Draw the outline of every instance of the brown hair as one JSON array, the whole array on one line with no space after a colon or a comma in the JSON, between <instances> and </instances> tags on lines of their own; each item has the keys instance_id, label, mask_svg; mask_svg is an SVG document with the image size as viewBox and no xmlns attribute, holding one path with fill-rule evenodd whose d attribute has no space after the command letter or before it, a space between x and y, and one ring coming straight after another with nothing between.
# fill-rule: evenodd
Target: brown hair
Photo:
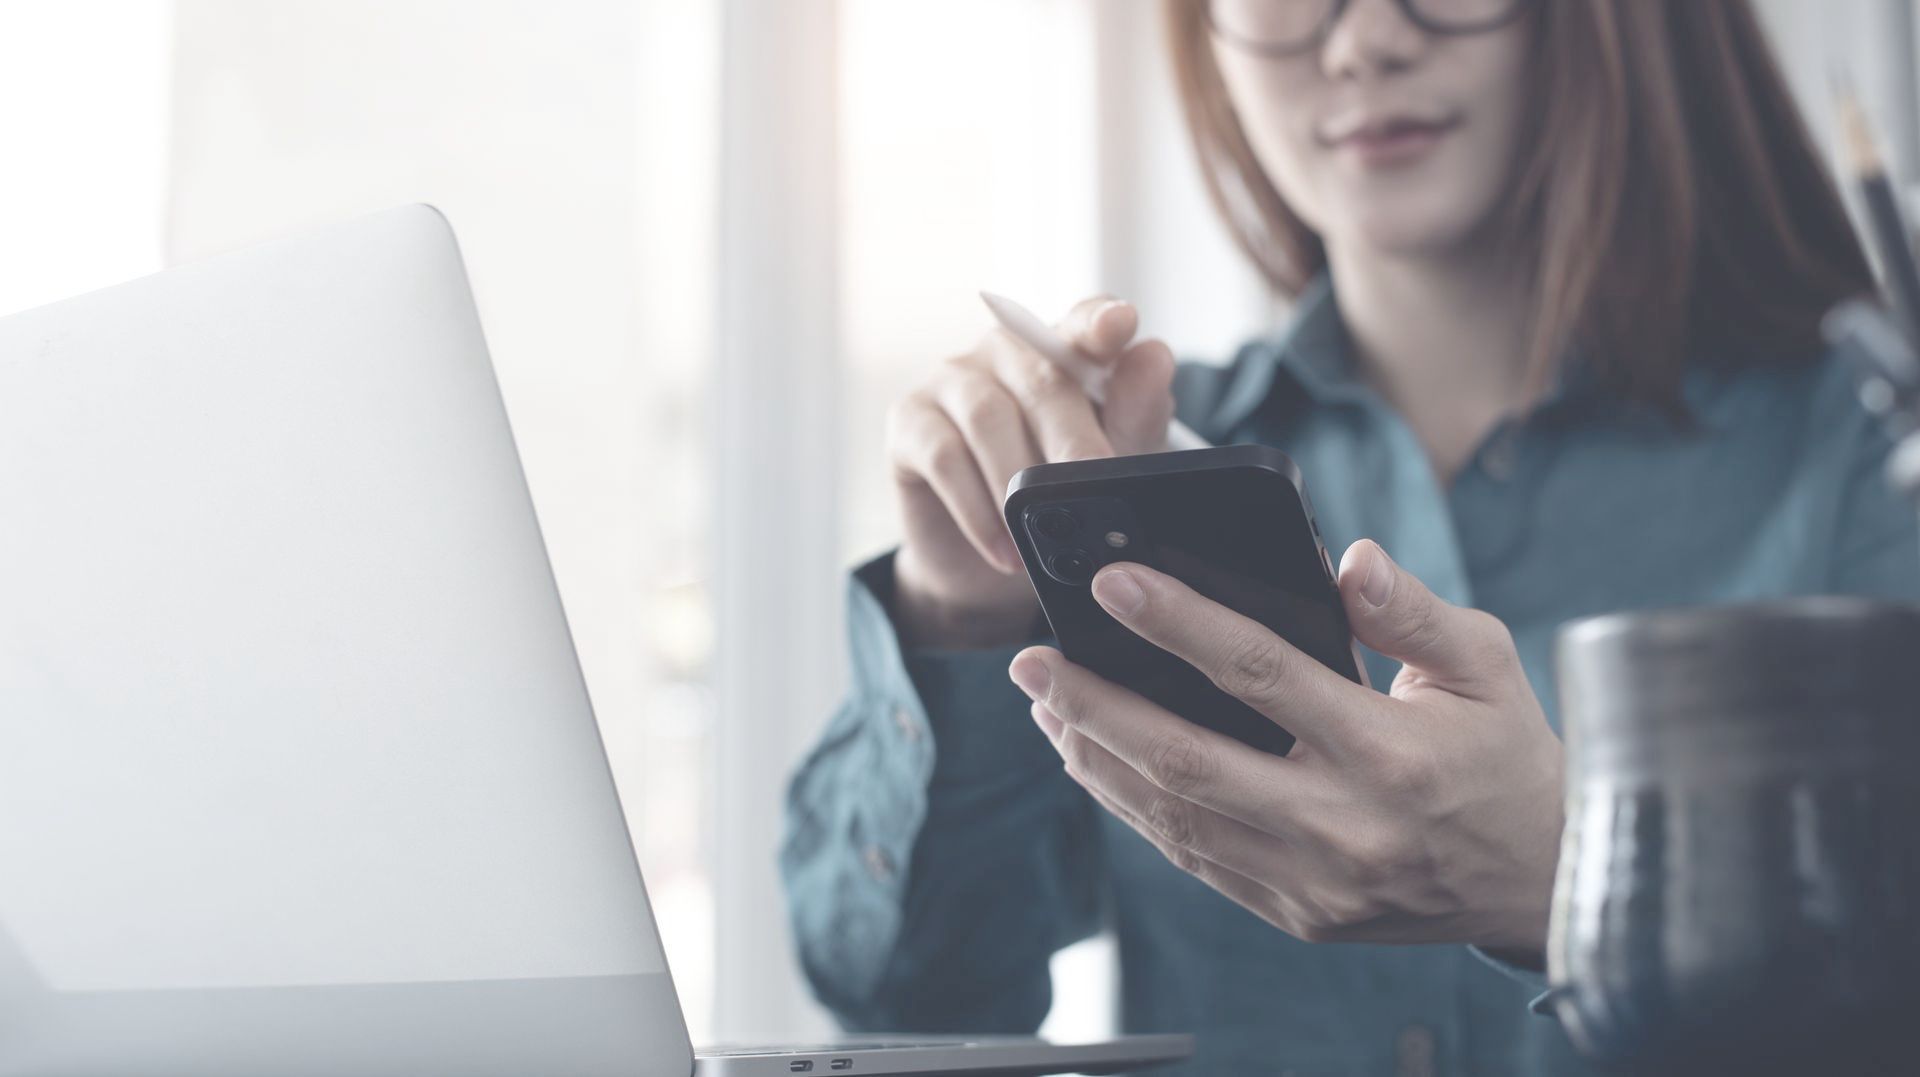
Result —
<instances>
[{"instance_id":1,"label":"brown hair","mask_svg":"<svg viewBox=\"0 0 1920 1077\"><path fill-rule=\"evenodd\" d=\"M1689 356L1740 365L1819 355L1818 318L1833 303L1873 287L1865 258L1747 0L1551 0L1533 5L1529 114L1499 228L1517 256L1532 258L1533 322L1528 331L1531 379L1541 385L1568 349L1579 349L1617 392L1678 412L1682 369ZM1175 78L1207 188L1236 241L1275 290L1291 296L1325 268L1320 238L1295 215L1260 165L1238 119L1213 55L1204 0L1166 0Z\"/></svg>"}]
</instances>

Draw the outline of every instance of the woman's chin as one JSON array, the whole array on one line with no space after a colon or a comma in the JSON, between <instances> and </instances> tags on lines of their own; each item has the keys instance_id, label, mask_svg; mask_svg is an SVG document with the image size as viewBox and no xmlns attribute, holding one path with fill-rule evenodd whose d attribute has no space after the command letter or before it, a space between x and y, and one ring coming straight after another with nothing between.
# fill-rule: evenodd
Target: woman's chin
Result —
<instances>
[{"instance_id":1,"label":"woman's chin","mask_svg":"<svg viewBox=\"0 0 1920 1077\"><path fill-rule=\"evenodd\" d=\"M1443 259L1465 251L1478 231L1478 220L1463 220L1458 216L1416 212L1383 211L1355 215L1349 243L1334 246L1350 246L1374 256L1420 260Z\"/></svg>"}]
</instances>

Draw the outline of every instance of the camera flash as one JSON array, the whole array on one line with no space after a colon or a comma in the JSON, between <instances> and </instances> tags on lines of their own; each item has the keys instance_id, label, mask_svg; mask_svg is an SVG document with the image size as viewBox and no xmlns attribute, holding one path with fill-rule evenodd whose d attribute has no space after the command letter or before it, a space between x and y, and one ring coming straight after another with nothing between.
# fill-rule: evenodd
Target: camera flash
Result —
<instances>
[{"instance_id":1,"label":"camera flash","mask_svg":"<svg viewBox=\"0 0 1920 1077\"><path fill-rule=\"evenodd\" d=\"M1105 542L1112 548L1117 549L1125 547L1129 543L1129 538L1125 533L1118 531L1111 531L1105 534Z\"/></svg>"}]
</instances>

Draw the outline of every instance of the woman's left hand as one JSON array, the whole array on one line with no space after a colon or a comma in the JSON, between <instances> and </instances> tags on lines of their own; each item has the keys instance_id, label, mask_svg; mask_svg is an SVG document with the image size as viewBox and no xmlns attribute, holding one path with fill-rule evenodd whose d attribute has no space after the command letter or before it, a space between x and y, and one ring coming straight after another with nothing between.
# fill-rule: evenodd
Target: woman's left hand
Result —
<instances>
[{"instance_id":1,"label":"woman's left hand","mask_svg":"<svg viewBox=\"0 0 1920 1077\"><path fill-rule=\"evenodd\" d=\"M1092 585L1106 611L1140 636L1193 664L1225 690L1293 733L1299 742L1287 757L1275 756L1195 725L1039 646L1020 652L1009 673L1034 701L1033 717L1062 755L1069 774L1180 867L1286 932L1308 941L1467 942L1525 957L1543 949L1562 821L1563 751L1525 677L1509 633L1496 617L1442 602L1369 540L1348 548L1338 585L1357 640L1404 663L1388 697L1355 684L1303 654L1261 625L1205 598L1171 577L1134 564L1108 566Z\"/></svg>"}]
</instances>

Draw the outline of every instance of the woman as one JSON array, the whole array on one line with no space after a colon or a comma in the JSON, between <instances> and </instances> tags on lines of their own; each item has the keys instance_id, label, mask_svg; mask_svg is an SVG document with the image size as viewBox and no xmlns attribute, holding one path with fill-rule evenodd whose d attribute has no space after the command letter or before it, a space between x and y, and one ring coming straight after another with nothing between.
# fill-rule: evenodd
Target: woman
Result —
<instances>
[{"instance_id":1,"label":"woman","mask_svg":"<svg viewBox=\"0 0 1920 1077\"><path fill-rule=\"evenodd\" d=\"M1744 0L1691 3L1482 0L1170 0L1168 24L1187 118L1215 199L1248 255L1295 308L1288 332L1244 346L1227 369L1175 365L1161 342L1133 342L1136 312L1108 298L1085 301L1060 326L1089 357L1114 365L1107 406L1097 410L1039 357L1000 332L939 367L890 420L905 538L898 552L857 570L850 593L855 689L793 784L785 869L802 960L820 996L853 1029L1031 1032L1050 1006L1049 954L1106 926L1118 935L1126 1028L1198 1032L1197 1073L1583 1073L1552 1018L1531 1015L1559 837L1563 767L1548 667L1552 631L1567 619L1608 610L1818 592L1920 596L1915 524L1879 478L1886 445L1853 403L1846 374L1821 356L1815 321L1830 304L1870 286L1861 254ZM1157 449L1174 408L1212 441L1273 443L1302 467L1329 544L1346 550L1338 582L1379 694L1342 681L1250 623L1138 565L1103 569L1094 594L1117 619L1195 664L1302 739L1289 758L1270 757L1208 734L1077 668L1032 636L1036 607L995 505L1009 475L1032 463Z\"/></svg>"}]
</instances>

